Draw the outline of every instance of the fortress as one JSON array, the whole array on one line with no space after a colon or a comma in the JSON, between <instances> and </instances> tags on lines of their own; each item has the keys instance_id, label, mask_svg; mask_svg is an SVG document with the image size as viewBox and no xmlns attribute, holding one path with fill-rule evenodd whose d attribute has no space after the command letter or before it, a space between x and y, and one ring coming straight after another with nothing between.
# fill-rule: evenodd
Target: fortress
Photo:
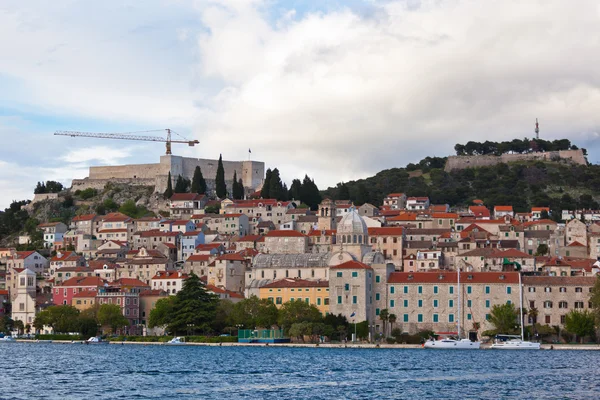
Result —
<instances>
[{"instance_id":1,"label":"fortress","mask_svg":"<svg viewBox=\"0 0 600 400\"><path fill-rule=\"evenodd\" d=\"M506 163L522 161L556 161L565 160L574 164L583 165L587 165L587 161L581 149L576 150L564 150L548 152L540 152L524 154L505 154L498 156L492 155L470 156L449 156L445 166L445 171L449 172L453 170L479 167L492 166L501 163Z\"/></svg>"},{"instance_id":2,"label":"fortress","mask_svg":"<svg viewBox=\"0 0 600 400\"><path fill-rule=\"evenodd\" d=\"M200 167L209 190L214 189L218 160L200 159L170 155L162 155L159 163L149 164L139 164L116 166L106 166L90 167L89 177L82 179L74 179L72 183L72 190L83 190L88 188L101 189L108 183L123 183L132 185L155 186L155 192L163 193L166 189L169 171L171 174L173 185L179 175L191 180L193 176L196 166ZM242 180L244 186L247 191L255 191L263 184L265 173L265 162L253 161L223 161L226 183L229 191L231 189L234 172L237 172L237 178Z\"/></svg>"}]
</instances>

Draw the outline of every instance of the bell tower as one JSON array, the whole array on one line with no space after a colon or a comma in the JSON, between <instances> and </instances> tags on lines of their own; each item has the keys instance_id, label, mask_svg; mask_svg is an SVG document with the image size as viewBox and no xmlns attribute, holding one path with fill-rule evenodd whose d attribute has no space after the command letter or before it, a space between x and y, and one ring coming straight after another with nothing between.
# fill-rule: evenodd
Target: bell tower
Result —
<instances>
[{"instance_id":1,"label":"bell tower","mask_svg":"<svg viewBox=\"0 0 600 400\"><path fill-rule=\"evenodd\" d=\"M318 212L318 230L336 230L336 221L337 213L335 201L327 198L322 201L319 205Z\"/></svg>"}]
</instances>

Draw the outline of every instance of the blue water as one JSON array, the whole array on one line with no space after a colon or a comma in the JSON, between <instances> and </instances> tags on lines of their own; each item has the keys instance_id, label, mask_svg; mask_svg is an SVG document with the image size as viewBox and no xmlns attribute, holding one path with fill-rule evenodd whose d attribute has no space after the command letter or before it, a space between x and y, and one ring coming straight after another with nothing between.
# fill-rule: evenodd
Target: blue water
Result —
<instances>
[{"instance_id":1,"label":"blue water","mask_svg":"<svg viewBox=\"0 0 600 400\"><path fill-rule=\"evenodd\" d=\"M0 343L0 399L315 399L429 399L600 399L600 351L497 351L487 350L462 352L454 351L429 351L421 349L353 349L246 347L90 346L75 344Z\"/></svg>"}]
</instances>

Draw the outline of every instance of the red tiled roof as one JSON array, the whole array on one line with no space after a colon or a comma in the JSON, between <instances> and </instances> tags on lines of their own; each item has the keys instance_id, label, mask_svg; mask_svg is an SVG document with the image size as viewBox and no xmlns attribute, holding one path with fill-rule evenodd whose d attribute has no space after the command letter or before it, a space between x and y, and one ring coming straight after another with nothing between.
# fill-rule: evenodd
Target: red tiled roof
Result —
<instances>
[{"instance_id":1,"label":"red tiled roof","mask_svg":"<svg viewBox=\"0 0 600 400\"><path fill-rule=\"evenodd\" d=\"M92 220L98 216L95 214L86 214L88 215L83 215L75 216L72 220L73 222L88 221Z\"/></svg>"},{"instance_id":2,"label":"red tiled roof","mask_svg":"<svg viewBox=\"0 0 600 400\"><path fill-rule=\"evenodd\" d=\"M76 260L82 258L74 252L72 252L60 253L60 252L50 259L51 262L72 260L70 261Z\"/></svg>"},{"instance_id":3,"label":"red tiled roof","mask_svg":"<svg viewBox=\"0 0 600 400\"><path fill-rule=\"evenodd\" d=\"M226 213L221 215L223 215L223 217L230 218L238 218L246 214L236 213Z\"/></svg>"},{"instance_id":4,"label":"red tiled roof","mask_svg":"<svg viewBox=\"0 0 600 400\"><path fill-rule=\"evenodd\" d=\"M38 228L54 227L62 223L60 222L50 222L46 223L43 223L38 225Z\"/></svg>"},{"instance_id":5,"label":"red tiled roof","mask_svg":"<svg viewBox=\"0 0 600 400\"><path fill-rule=\"evenodd\" d=\"M202 244L198 244L200 245L196 246L196 250L200 250L203 251L217 249L224 245L221 243L216 243L212 242L214 243Z\"/></svg>"},{"instance_id":6,"label":"red tiled roof","mask_svg":"<svg viewBox=\"0 0 600 400\"><path fill-rule=\"evenodd\" d=\"M325 280L313 281L306 280L302 279L295 279L283 278L285 279L278 280L261 287L262 288L287 288L306 287L304 288L313 287L329 287L329 282Z\"/></svg>"},{"instance_id":7,"label":"red tiled roof","mask_svg":"<svg viewBox=\"0 0 600 400\"><path fill-rule=\"evenodd\" d=\"M575 241L571 243L566 247L586 247L588 246L584 245L577 241Z\"/></svg>"},{"instance_id":8,"label":"red tiled roof","mask_svg":"<svg viewBox=\"0 0 600 400\"><path fill-rule=\"evenodd\" d=\"M247 235L238 239L237 242L255 242L261 238L263 236L257 235Z\"/></svg>"},{"instance_id":9,"label":"red tiled roof","mask_svg":"<svg viewBox=\"0 0 600 400\"><path fill-rule=\"evenodd\" d=\"M16 258L15 256L14 259L25 259L35 253L35 251L18 251L14 254L16 254Z\"/></svg>"},{"instance_id":10,"label":"red tiled roof","mask_svg":"<svg viewBox=\"0 0 600 400\"><path fill-rule=\"evenodd\" d=\"M256 200L240 200L236 201L232 204L226 207L243 208L248 208L259 207L259 204L265 205L269 205L273 206L278 204L276 203L281 203L282 206L287 206L290 202L281 201L281 202L275 199L260 199Z\"/></svg>"},{"instance_id":11,"label":"red tiled roof","mask_svg":"<svg viewBox=\"0 0 600 400\"><path fill-rule=\"evenodd\" d=\"M272 230L268 232L266 236L269 237L304 237L307 236L299 232L291 230Z\"/></svg>"},{"instance_id":12,"label":"red tiled roof","mask_svg":"<svg viewBox=\"0 0 600 400\"><path fill-rule=\"evenodd\" d=\"M368 228L368 234L372 236L402 236L404 231L404 227L370 227L372 228Z\"/></svg>"},{"instance_id":13,"label":"red tiled roof","mask_svg":"<svg viewBox=\"0 0 600 400\"><path fill-rule=\"evenodd\" d=\"M506 249L508 250L501 251L497 251L491 255L492 257L505 258L533 258L533 256L515 249Z\"/></svg>"},{"instance_id":14,"label":"red tiled roof","mask_svg":"<svg viewBox=\"0 0 600 400\"><path fill-rule=\"evenodd\" d=\"M388 218L386 219L389 221L416 221L417 217L417 214L411 213L404 213L406 214L402 214Z\"/></svg>"},{"instance_id":15,"label":"red tiled roof","mask_svg":"<svg viewBox=\"0 0 600 400\"><path fill-rule=\"evenodd\" d=\"M206 196L202 194L190 193L175 193L171 196L170 201L190 201L199 200L205 197Z\"/></svg>"},{"instance_id":16,"label":"red tiled roof","mask_svg":"<svg viewBox=\"0 0 600 400\"><path fill-rule=\"evenodd\" d=\"M64 281L60 286L63 287L67 286L70 287L85 287L83 286L92 287L99 287L104 285L107 282L99 277L93 276L87 277L74 277Z\"/></svg>"},{"instance_id":17,"label":"red tiled roof","mask_svg":"<svg viewBox=\"0 0 600 400\"><path fill-rule=\"evenodd\" d=\"M173 237L177 236L181 234L180 232L167 232L161 231L157 229L153 229L151 230L139 232L136 232L136 235L138 235L141 237L160 237L162 236Z\"/></svg>"},{"instance_id":18,"label":"red tiled roof","mask_svg":"<svg viewBox=\"0 0 600 400\"><path fill-rule=\"evenodd\" d=\"M235 253L231 253L229 254L225 254L218 257L215 261L246 261L246 258L241 255L242 254Z\"/></svg>"},{"instance_id":19,"label":"red tiled roof","mask_svg":"<svg viewBox=\"0 0 600 400\"><path fill-rule=\"evenodd\" d=\"M360 262L352 260L335 266L333 266L329 269L372 269L371 267L361 262Z\"/></svg>"},{"instance_id":20,"label":"red tiled roof","mask_svg":"<svg viewBox=\"0 0 600 400\"><path fill-rule=\"evenodd\" d=\"M535 225L546 224L552 224L556 225L557 223L554 221L547 219L539 219L541 220L525 222L523 225L523 226L527 227Z\"/></svg>"},{"instance_id":21,"label":"red tiled roof","mask_svg":"<svg viewBox=\"0 0 600 400\"><path fill-rule=\"evenodd\" d=\"M324 236L322 235L328 236L332 236L336 235L337 230L312 230L306 235L311 236Z\"/></svg>"},{"instance_id":22,"label":"red tiled roof","mask_svg":"<svg viewBox=\"0 0 600 400\"><path fill-rule=\"evenodd\" d=\"M95 296L99 293L97 291L93 290L84 290L80 292L75 294L73 297L78 298L82 298L97 297Z\"/></svg>"},{"instance_id":23,"label":"red tiled roof","mask_svg":"<svg viewBox=\"0 0 600 400\"><path fill-rule=\"evenodd\" d=\"M387 195L388 198L396 198L404 196L404 193L392 193Z\"/></svg>"},{"instance_id":24,"label":"red tiled roof","mask_svg":"<svg viewBox=\"0 0 600 400\"><path fill-rule=\"evenodd\" d=\"M484 206L470 206L468 210L477 216L489 217L490 216L490 212L488 208Z\"/></svg>"},{"instance_id":25,"label":"red tiled roof","mask_svg":"<svg viewBox=\"0 0 600 400\"><path fill-rule=\"evenodd\" d=\"M192 236L197 236L202 233L204 233L201 231L189 231L182 234L182 235L187 237Z\"/></svg>"},{"instance_id":26,"label":"red tiled roof","mask_svg":"<svg viewBox=\"0 0 600 400\"><path fill-rule=\"evenodd\" d=\"M426 283L437 284L435 283L456 284L458 281L457 272L394 272L389 275L388 283ZM518 284L519 280L518 276L519 272L461 272L460 277L461 283L470 284L483 284L487 283L510 284Z\"/></svg>"},{"instance_id":27,"label":"red tiled roof","mask_svg":"<svg viewBox=\"0 0 600 400\"><path fill-rule=\"evenodd\" d=\"M112 286L123 286L142 287L148 287L149 285L137 279L133 278L121 278L119 279L114 281L109 284Z\"/></svg>"},{"instance_id":28,"label":"red tiled roof","mask_svg":"<svg viewBox=\"0 0 600 400\"><path fill-rule=\"evenodd\" d=\"M550 286L555 285L557 286L562 285L570 285L593 286L597 280L597 278L592 276L576 276L572 277L562 276L523 276L522 279L524 285L533 286L539 286L546 285Z\"/></svg>"},{"instance_id":29,"label":"red tiled roof","mask_svg":"<svg viewBox=\"0 0 600 400\"><path fill-rule=\"evenodd\" d=\"M513 207L511 206L499 206L499 205L494 207L494 210L498 212L511 212L513 211Z\"/></svg>"},{"instance_id":30,"label":"red tiled roof","mask_svg":"<svg viewBox=\"0 0 600 400\"><path fill-rule=\"evenodd\" d=\"M158 289L153 289L151 290L145 290L140 292L140 297L147 296L168 296L168 295L165 291Z\"/></svg>"},{"instance_id":31,"label":"red tiled roof","mask_svg":"<svg viewBox=\"0 0 600 400\"><path fill-rule=\"evenodd\" d=\"M185 280L189 277L187 274L178 272L176 271L160 271L153 277L152 278L153 280L166 279L181 279Z\"/></svg>"},{"instance_id":32,"label":"red tiled roof","mask_svg":"<svg viewBox=\"0 0 600 400\"><path fill-rule=\"evenodd\" d=\"M215 256L200 254L195 254L190 256L189 256L186 261L191 261L189 262L196 261L208 261Z\"/></svg>"},{"instance_id":33,"label":"red tiled roof","mask_svg":"<svg viewBox=\"0 0 600 400\"><path fill-rule=\"evenodd\" d=\"M548 207L532 207L531 210L532 214L534 212L541 212L545 210L545 211L549 212L550 210L550 208Z\"/></svg>"},{"instance_id":34,"label":"red tiled roof","mask_svg":"<svg viewBox=\"0 0 600 400\"><path fill-rule=\"evenodd\" d=\"M117 212L113 213L110 213L105 216L102 218L102 222L122 222L131 220L131 218L124 214Z\"/></svg>"},{"instance_id":35,"label":"red tiled roof","mask_svg":"<svg viewBox=\"0 0 600 400\"><path fill-rule=\"evenodd\" d=\"M243 257L253 257L260 253L259 252L259 251L255 249L251 248L248 248L244 249L237 253L239 254Z\"/></svg>"},{"instance_id":36,"label":"red tiled roof","mask_svg":"<svg viewBox=\"0 0 600 400\"><path fill-rule=\"evenodd\" d=\"M434 212L436 213L432 213L431 216L432 218L445 219L443 218L452 219L458 219L458 217L459 217L457 213L439 212Z\"/></svg>"},{"instance_id":37,"label":"red tiled roof","mask_svg":"<svg viewBox=\"0 0 600 400\"><path fill-rule=\"evenodd\" d=\"M223 289L215 286L213 285L206 285L206 290L213 293L228 294L230 297L235 298L243 298L245 297L241 294Z\"/></svg>"},{"instance_id":38,"label":"red tiled roof","mask_svg":"<svg viewBox=\"0 0 600 400\"><path fill-rule=\"evenodd\" d=\"M97 231L100 233L120 233L127 232L127 230L126 228L123 228L119 229L101 229Z\"/></svg>"}]
</instances>

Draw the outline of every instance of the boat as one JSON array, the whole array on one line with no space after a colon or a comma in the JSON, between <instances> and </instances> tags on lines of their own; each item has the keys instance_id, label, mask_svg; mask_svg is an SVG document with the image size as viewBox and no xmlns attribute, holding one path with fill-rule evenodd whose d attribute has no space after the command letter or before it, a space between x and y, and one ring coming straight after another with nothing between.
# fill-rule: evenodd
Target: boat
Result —
<instances>
[{"instance_id":1,"label":"boat","mask_svg":"<svg viewBox=\"0 0 600 400\"><path fill-rule=\"evenodd\" d=\"M102 340L102 338L98 336L94 336L96 337L91 337L84 343L89 344L109 344L109 342L104 340Z\"/></svg>"},{"instance_id":2,"label":"boat","mask_svg":"<svg viewBox=\"0 0 600 400\"><path fill-rule=\"evenodd\" d=\"M171 341L166 342L167 345L184 345L186 344L183 338L181 337L175 337L170 340Z\"/></svg>"},{"instance_id":3,"label":"boat","mask_svg":"<svg viewBox=\"0 0 600 400\"><path fill-rule=\"evenodd\" d=\"M1 338L0 337L0 342L16 342L16 339L11 336L5 336Z\"/></svg>"},{"instance_id":4,"label":"boat","mask_svg":"<svg viewBox=\"0 0 600 400\"><path fill-rule=\"evenodd\" d=\"M520 336L516 335L508 335L500 334L496 335L494 342L491 347L493 349L516 350L538 350L541 348L538 342L525 341L524 338L523 313L523 297L521 279L521 274L519 271L519 285L520 307L520 322L521 332Z\"/></svg>"},{"instance_id":5,"label":"boat","mask_svg":"<svg viewBox=\"0 0 600 400\"><path fill-rule=\"evenodd\" d=\"M432 339L427 340L422 347L429 349L441 349L472 350L479 349L481 343L478 341L472 341L469 339L461 339L460 334L460 323L462 316L460 280L460 268L457 268L457 280L458 284L457 286L458 302L457 300L458 307L457 338L444 338L438 340Z\"/></svg>"}]
</instances>

